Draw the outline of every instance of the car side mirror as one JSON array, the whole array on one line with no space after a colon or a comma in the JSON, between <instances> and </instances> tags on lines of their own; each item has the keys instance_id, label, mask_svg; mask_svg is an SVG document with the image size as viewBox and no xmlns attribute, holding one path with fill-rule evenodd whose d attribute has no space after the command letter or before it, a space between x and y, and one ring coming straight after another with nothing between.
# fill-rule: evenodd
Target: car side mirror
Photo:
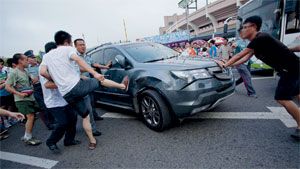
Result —
<instances>
[{"instance_id":1,"label":"car side mirror","mask_svg":"<svg viewBox=\"0 0 300 169\"><path fill-rule=\"evenodd\" d=\"M117 55L115 58L115 61L120 64L122 68L125 68L126 66L126 61L125 57L121 55Z\"/></svg>"}]
</instances>

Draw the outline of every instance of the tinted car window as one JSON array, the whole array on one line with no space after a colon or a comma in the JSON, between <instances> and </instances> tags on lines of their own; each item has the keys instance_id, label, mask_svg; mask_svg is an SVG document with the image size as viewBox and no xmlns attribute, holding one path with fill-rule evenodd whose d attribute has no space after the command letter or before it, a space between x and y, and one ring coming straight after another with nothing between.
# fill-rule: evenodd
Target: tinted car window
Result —
<instances>
[{"instance_id":1,"label":"tinted car window","mask_svg":"<svg viewBox=\"0 0 300 169\"><path fill-rule=\"evenodd\" d=\"M123 54L118 50L114 48L107 48L109 49L105 49L104 52L104 61L103 65L105 65L109 62L112 61L112 67L120 67L120 65L116 62L115 57L118 55L122 55L123 57Z\"/></svg>"},{"instance_id":2,"label":"tinted car window","mask_svg":"<svg viewBox=\"0 0 300 169\"><path fill-rule=\"evenodd\" d=\"M142 62L148 62L153 60L164 59L175 56L177 56L179 53L169 48L159 44L144 43L138 44L132 44L124 46L123 47L128 53L130 55L138 62L144 63Z\"/></svg>"},{"instance_id":3,"label":"tinted car window","mask_svg":"<svg viewBox=\"0 0 300 169\"><path fill-rule=\"evenodd\" d=\"M99 50L99 51L92 53L91 56L94 62L101 64L103 64L104 60L103 55L103 50Z\"/></svg>"}]
</instances>

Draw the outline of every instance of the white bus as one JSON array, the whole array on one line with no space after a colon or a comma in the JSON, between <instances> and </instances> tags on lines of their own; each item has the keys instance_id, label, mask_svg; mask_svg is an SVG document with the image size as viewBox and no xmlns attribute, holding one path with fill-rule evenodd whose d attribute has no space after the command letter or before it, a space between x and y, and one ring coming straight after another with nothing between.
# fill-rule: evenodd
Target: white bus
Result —
<instances>
[{"instance_id":1,"label":"white bus","mask_svg":"<svg viewBox=\"0 0 300 169\"><path fill-rule=\"evenodd\" d=\"M282 42L289 47L292 47L296 45L300 45L300 0L250 0L245 4L241 6L238 10L238 16L237 29L245 19L250 16L257 15L261 17L263 21L261 31L266 32L270 34L274 37L278 39ZM297 55L300 56L300 54L298 51Z\"/></svg>"}]
</instances>

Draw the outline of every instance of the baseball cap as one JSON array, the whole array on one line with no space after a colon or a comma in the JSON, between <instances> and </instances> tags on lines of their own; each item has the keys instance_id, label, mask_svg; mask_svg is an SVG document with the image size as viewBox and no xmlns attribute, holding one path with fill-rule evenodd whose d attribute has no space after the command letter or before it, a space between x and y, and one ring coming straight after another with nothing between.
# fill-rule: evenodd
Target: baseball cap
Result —
<instances>
[{"instance_id":1,"label":"baseball cap","mask_svg":"<svg viewBox=\"0 0 300 169\"><path fill-rule=\"evenodd\" d=\"M25 52L24 55L26 55L28 57L35 57L34 52L33 54L33 50L29 50Z\"/></svg>"}]
</instances>

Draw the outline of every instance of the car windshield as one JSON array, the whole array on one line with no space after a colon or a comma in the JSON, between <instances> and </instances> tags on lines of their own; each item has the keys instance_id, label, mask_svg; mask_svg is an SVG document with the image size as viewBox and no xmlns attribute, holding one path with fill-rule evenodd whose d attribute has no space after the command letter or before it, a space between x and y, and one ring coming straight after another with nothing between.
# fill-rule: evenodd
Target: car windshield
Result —
<instances>
[{"instance_id":1,"label":"car windshield","mask_svg":"<svg viewBox=\"0 0 300 169\"><path fill-rule=\"evenodd\" d=\"M135 44L131 44L126 46L124 46L124 48L128 53L134 59L138 62L142 63L153 62L161 60L163 60L178 56L180 54L179 53L171 49L160 44L148 43L139 43Z\"/></svg>"}]
</instances>

